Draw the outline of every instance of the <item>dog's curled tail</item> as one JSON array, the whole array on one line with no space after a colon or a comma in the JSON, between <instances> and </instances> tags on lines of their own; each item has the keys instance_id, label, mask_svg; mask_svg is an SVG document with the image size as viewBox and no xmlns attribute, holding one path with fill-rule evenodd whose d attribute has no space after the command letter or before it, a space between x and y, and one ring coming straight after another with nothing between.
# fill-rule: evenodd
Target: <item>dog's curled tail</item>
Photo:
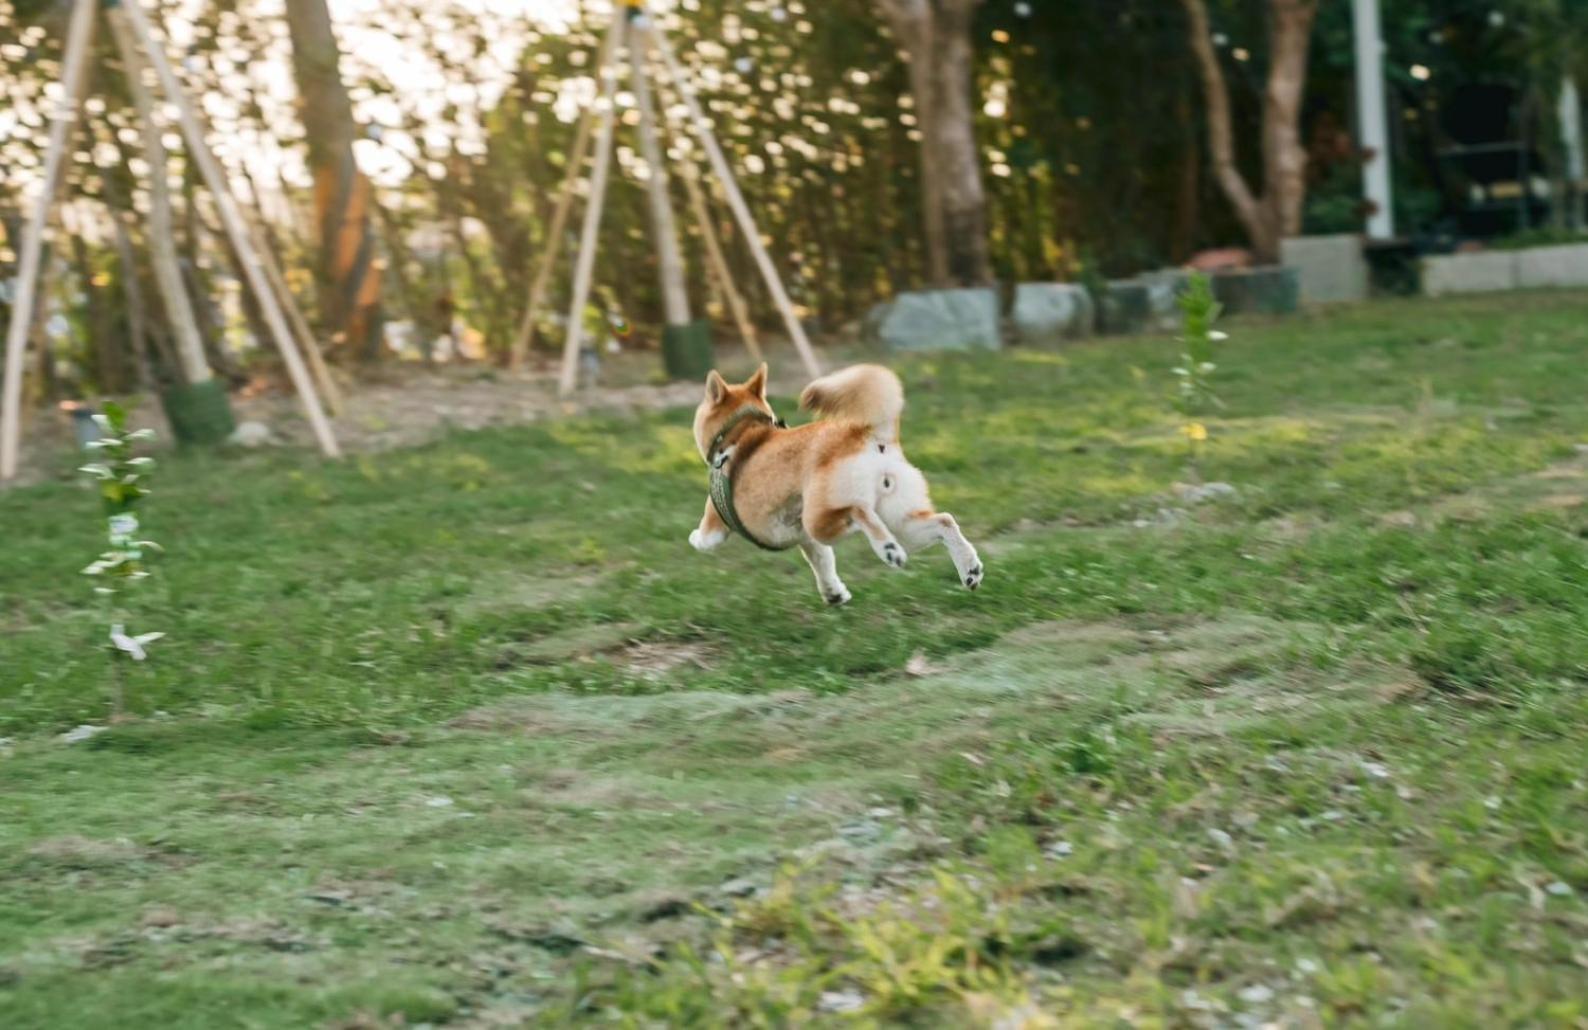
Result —
<instances>
[{"instance_id":1,"label":"dog's curled tail","mask_svg":"<svg viewBox=\"0 0 1588 1030\"><path fill-rule=\"evenodd\" d=\"M891 370L875 364L861 364L852 366L813 381L805 388L800 397L800 407L827 418L851 420L871 426L878 440L885 443L897 442L899 435L899 425L904 405L903 384Z\"/></svg>"}]
</instances>

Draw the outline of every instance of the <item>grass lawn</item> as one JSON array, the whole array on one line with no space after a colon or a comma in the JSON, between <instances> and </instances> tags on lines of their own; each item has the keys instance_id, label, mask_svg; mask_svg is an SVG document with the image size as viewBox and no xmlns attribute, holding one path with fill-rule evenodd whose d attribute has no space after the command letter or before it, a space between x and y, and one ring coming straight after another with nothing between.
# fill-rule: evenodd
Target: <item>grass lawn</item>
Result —
<instances>
[{"instance_id":1,"label":"grass lawn","mask_svg":"<svg viewBox=\"0 0 1588 1030\"><path fill-rule=\"evenodd\" d=\"M857 538L839 549L853 604L824 608L798 555L766 556L739 541L708 557L687 547L706 489L684 411L459 434L427 447L322 464L301 453L170 459L142 516L165 555L135 625L170 634L126 680L134 718L76 745L57 734L104 715L102 628L78 569L101 549L94 496L66 480L0 495L0 1027L212 1027L910 1022L920 1025L1588 1026L1588 295L1562 293L1380 304L1277 323L1233 323L1221 352L1203 476L1235 484L1237 495L1190 508L1174 498L1187 447L1168 404L1177 347L1165 338L906 360L905 445L987 561L987 585L966 593L939 549L887 570Z\"/></svg>"}]
</instances>

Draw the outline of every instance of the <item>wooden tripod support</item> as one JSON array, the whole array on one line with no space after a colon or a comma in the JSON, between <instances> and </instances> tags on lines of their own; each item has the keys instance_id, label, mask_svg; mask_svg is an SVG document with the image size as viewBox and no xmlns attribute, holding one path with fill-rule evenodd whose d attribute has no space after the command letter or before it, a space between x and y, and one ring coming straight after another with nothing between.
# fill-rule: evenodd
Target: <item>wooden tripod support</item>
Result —
<instances>
[{"instance_id":1,"label":"wooden tripod support","mask_svg":"<svg viewBox=\"0 0 1588 1030\"><path fill-rule=\"evenodd\" d=\"M703 149L807 372L816 378L822 369L726 158L701 107L694 89L682 72L666 36L637 1L617 8L598 70L602 90L595 108L584 116L598 119L589 199L580 236L558 393L568 397L576 388L579 355L584 336L583 315L588 302L602 214L609 181L611 152L616 116L614 108L619 52L627 36L631 68L640 115L642 150L651 169L650 193L652 220L669 323L687 322L688 312L665 171L665 154L659 143L652 110L651 86L644 67L652 43L661 55L667 80L689 111L689 128ZM720 285L748 348L759 358L761 349L741 294L735 287L709 219L703 188L687 168L683 175L693 211L703 237L712 273ZM554 214L553 230L531 291L530 302L518 340L527 343L544 289L548 268L558 250L561 225ZM573 154L557 213L568 203L583 155Z\"/></svg>"},{"instance_id":2,"label":"wooden tripod support","mask_svg":"<svg viewBox=\"0 0 1588 1030\"><path fill-rule=\"evenodd\" d=\"M83 109L87 64L99 0L75 0L66 40L62 99L53 117L42 182L20 242L17 290L7 331L3 386L0 390L0 482L14 478L18 470L20 437L21 385L27 341L37 303L42 248L52 206L61 183L71 129ZM320 447L329 458L341 454L304 359L253 236L220 165L208 148L194 107L173 72L162 44L155 38L140 0L125 0L115 15L136 39L155 74L162 92L177 111L179 125L193 159L216 203L229 238L242 263L246 279L284 361Z\"/></svg>"}]
</instances>

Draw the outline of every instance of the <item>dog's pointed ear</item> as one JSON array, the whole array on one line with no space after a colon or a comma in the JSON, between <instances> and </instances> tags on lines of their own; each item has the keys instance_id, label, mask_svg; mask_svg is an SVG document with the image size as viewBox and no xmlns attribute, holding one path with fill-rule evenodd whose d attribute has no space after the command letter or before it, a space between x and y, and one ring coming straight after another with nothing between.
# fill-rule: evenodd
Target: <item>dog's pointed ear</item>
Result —
<instances>
[{"instance_id":1,"label":"dog's pointed ear","mask_svg":"<svg viewBox=\"0 0 1588 1030\"><path fill-rule=\"evenodd\" d=\"M768 367L766 363L762 362L756 372L744 384L745 388L760 399L765 400L768 373Z\"/></svg>"},{"instance_id":2,"label":"dog's pointed ear","mask_svg":"<svg viewBox=\"0 0 1588 1030\"><path fill-rule=\"evenodd\" d=\"M706 380L706 397L713 403L719 403L727 392L727 385L724 379L715 369L708 373Z\"/></svg>"}]
</instances>

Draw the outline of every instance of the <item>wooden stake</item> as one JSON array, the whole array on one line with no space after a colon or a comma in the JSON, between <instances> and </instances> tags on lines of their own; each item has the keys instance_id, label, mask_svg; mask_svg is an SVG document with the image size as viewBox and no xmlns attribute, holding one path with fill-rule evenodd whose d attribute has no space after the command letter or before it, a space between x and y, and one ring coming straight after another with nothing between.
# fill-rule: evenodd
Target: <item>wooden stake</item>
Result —
<instances>
[{"instance_id":1,"label":"wooden stake","mask_svg":"<svg viewBox=\"0 0 1588 1030\"><path fill-rule=\"evenodd\" d=\"M811 376L820 376L822 369L795 311L734 176L705 115L693 86L682 72L665 32L659 26L654 29L654 39L662 55L670 79L689 112L691 128L701 143L769 290L783 318L788 333Z\"/></svg>"},{"instance_id":2,"label":"wooden stake","mask_svg":"<svg viewBox=\"0 0 1588 1030\"><path fill-rule=\"evenodd\" d=\"M278 346L322 451L329 457L340 457L340 450L315 389L314 384L276 298L234 196L220 166L206 144L192 105L179 83L160 44L154 39L140 0L126 0L127 19L145 50L168 99L177 109L179 124L188 143L191 158L195 161L218 208L225 228L269 329Z\"/></svg>"},{"instance_id":3,"label":"wooden stake","mask_svg":"<svg viewBox=\"0 0 1588 1030\"><path fill-rule=\"evenodd\" d=\"M518 369L526 358L533 341L536 318L539 314L563 245L563 239L575 196L575 187L589 151L593 121L593 109L586 109L580 117L564 180L549 227L544 249L533 280L526 309L509 354L509 369ZM605 67L606 61L604 55L598 67Z\"/></svg>"},{"instance_id":4,"label":"wooden stake","mask_svg":"<svg viewBox=\"0 0 1588 1030\"><path fill-rule=\"evenodd\" d=\"M593 117L592 111L586 110L581 116L569 160L569 168L550 223L544 249L533 280L526 309L510 351L509 369L517 369L522 365L533 342L536 321L563 245L563 241L574 198L574 188L589 150Z\"/></svg>"},{"instance_id":5,"label":"wooden stake","mask_svg":"<svg viewBox=\"0 0 1588 1030\"><path fill-rule=\"evenodd\" d=\"M250 205L240 206L263 270L296 337L332 416L340 416L345 410L343 396L328 367L313 330L286 281L272 245L259 194L251 176L244 175L250 186ZM218 162L210 149L211 160Z\"/></svg>"},{"instance_id":6,"label":"wooden stake","mask_svg":"<svg viewBox=\"0 0 1588 1030\"><path fill-rule=\"evenodd\" d=\"M659 143L650 87L645 67L648 57L649 17L643 15L630 23L629 57L636 103L639 110L641 151L650 172L647 184L654 243L657 253L665 316L670 326L685 326L691 321L685 273L671 201L665 156Z\"/></svg>"},{"instance_id":7,"label":"wooden stake","mask_svg":"<svg viewBox=\"0 0 1588 1030\"><path fill-rule=\"evenodd\" d=\"M263 269L294 332L332 417L343 415L345 407L342 394L330 371L313 330L287 283L277 256L277 249L263 210L262 196L254 179L244 167L242 174L249 187L249 204L239 204ZM210 127L202 112L194 112L204 130ZM219 162L205 140L204 145L214 163L219 167Z\"/></svg>"},{"instance_id":8,"label":"wooden stake","mask_svg":"<svg viewBox=\"0 0 1588 1030\"><path fill-rule=\"evenodd\" d=\"M319 389L323 392L327 406L333 416L340 416L345 410L343 396L329 369L312 328L293 295L277 262L268 246L260 245L258 249L262 267L303 349ZM254 227L260 234L261 245L263 232L261 225L256 222ZM256 211L255 218L262 218Z\"/></svg>"},{"instance_id":9,"label":"wooden stake","mask_svg":"<svg viewBox=\"0 0 1588 1030\"><path fill-rule=\"evenodd\" d=\"M162 131L154 119L154 102L143 76L145 62L141 60L123 11L114 5L106 10L106 19L119 54L139 125L144 159L149 166L149 213L147 239L156 285L173 334L183 380L190 386L209 381L212 377L201 336L182 277L174 239L169 188L167 155L161 139Z\"/></svg>"},{"instance_id":10,"label":"wooden stake","mask_svg":"<svg viewBox=\"0 0 1588 1030\"><path fill-rule=\"evenodd\" d=\"M610 167L615 121L615 99L617 72L615 57L622 39L625 22L625 11L619 7L615 12L610 52L614 60L604 64L598 72L602 77L601 108L597 114L600 121L594 156L595 161L590 184L590 194L583 222L559 385L559 395L566 397L573 393L577 385L578 364L583 335L584 309L588 301Z\"/></svg>"},{"instance_id":11,"label":"wooden stake","mask_svg":"<svg viewBox=\"0 0 1588 1030\"><path fill-rule=\"evenodd\" d=\"M706 197L698 179L698 171L689 168L682 175L694 217L699 227L713 276L736 323L744 344L757 362L765 359L747 303L737 287L714 227Z\"/></svg>"},{"instance_id":12,"label":"wooden stake","mask_svg":"<svg viewBox=\"0 0 1588 1030\"><path fill-rule=\"evenodd\" d=\"M44 165L42 185L22 237L12 313L7 333L3 384L0 388L0 481L12 480L18 471L22 382L26 347L35 309L43 239L52 203L59 187L71 128L79 115L98 0L76 0L69 25L62 74L63 95L53 118Z\"/></svg>"}]
</instances>

